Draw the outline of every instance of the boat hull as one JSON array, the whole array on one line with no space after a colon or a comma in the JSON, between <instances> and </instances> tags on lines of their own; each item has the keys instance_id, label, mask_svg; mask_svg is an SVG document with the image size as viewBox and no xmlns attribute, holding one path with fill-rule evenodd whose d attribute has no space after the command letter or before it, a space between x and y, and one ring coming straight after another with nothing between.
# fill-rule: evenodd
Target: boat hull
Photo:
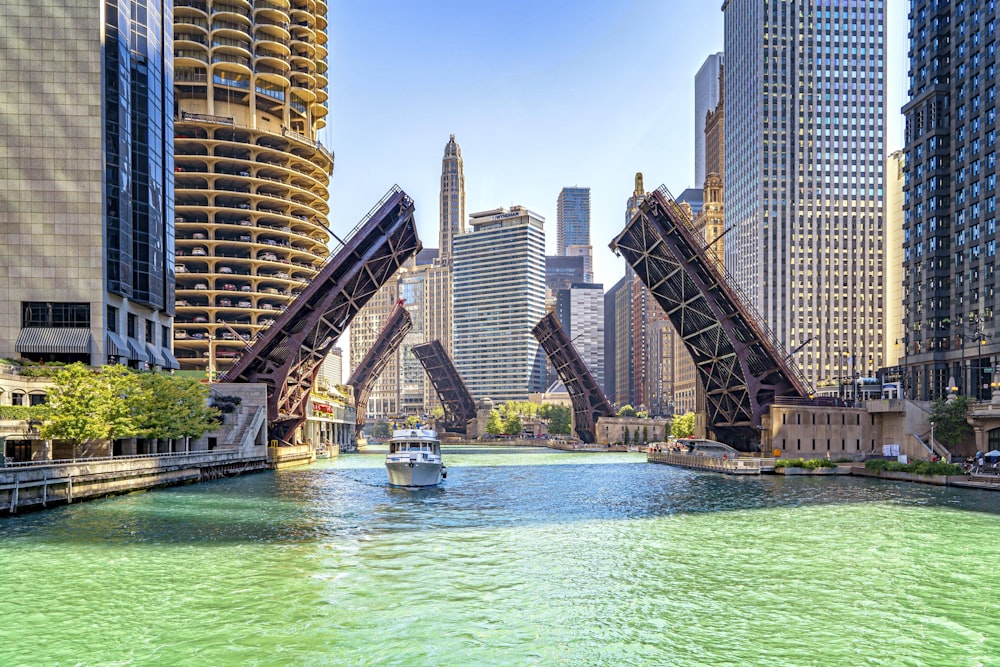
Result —
<instances>
[{"instance_id":1,"label":"boat hull","mask_svg":"<svg viewBox=\"0 0 1000 667\"><path fill-rule=\"evenodd\" d=\"M388 472L389 484L393 486L410 487L424 487L438 485L442 480L442 474L443 464L439 462L432 462L386 461L385 465Z\"/></svg>"}]
</instances>

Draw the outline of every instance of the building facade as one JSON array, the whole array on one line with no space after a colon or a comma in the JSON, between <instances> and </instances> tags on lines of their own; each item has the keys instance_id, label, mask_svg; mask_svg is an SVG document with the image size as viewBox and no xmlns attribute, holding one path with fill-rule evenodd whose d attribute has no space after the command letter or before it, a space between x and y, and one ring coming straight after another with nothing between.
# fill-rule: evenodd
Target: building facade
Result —
<instances>
[{"instance_id":1,"label":"building facade","mask_svg":"<svg viewBox=\"0 0 1000 667\"><path fill-rule=\"evenodd\" d=\"M325 0L287 0L252 3L232 0L193 0L177 3L173 16L174 66L178 118L175 123L175 164L177 284L175 347L182 370L226 369L241 352L245 342L264 330L309 281L330 253L328 188L334 157L316 138L328 115L327 12Z\"/></svg>"},{"instance_id":2,"label":"building facade","mask_svg":"<svg viewBox=\"0 0 1000 667\"><path fill-rule=\"evenodd\" d=\"M996 42L997 5L990 0L972 0L954 3L921 4L910 9L910 63L909 100L905 107L905 183L903 187L903 314L907 397L927 400L947 396L950 384L972 399L988 399L1000 351L995 315L997 159Z\"/></svg>"},{"instance_id":3,"label":"building facade","mask_svg":"<svg viewBox=\"0 0 1000 667\"><path fill-rule=\"evenodd\" d=\"M470 231L454 238L454 364L475 399L490 398L496 401L527 400L529 393L544 391L544 354L530 331L545 314L544 218L520 205L509 210L500 208L470 215Z\"/></svg>"},{"instance_id":4,"label":"building facade","mask_svg":"<svg viewBox=\"0 0 1000 667\"><path fill-rule=\"evenodd\" d=\"M605 383L604 341L605 335L603 285L591 283L573 283L569 289L561 290L557 293L556 315L573 345L587 366L599 386L603 387Z\"/></svg>"},{"instance_id":5,"label":"building facade","mask_svg":"<svg viewBox=\"0 0 1000 667\"><path fill-rule=\"evenodd\" d=\"M0 227L0 271L5 289L0 301L0 357L91 364L123 363L135 368L177 368L172 349L174 239L172 117L174 102L172 74L172 2L118 0L104 3L42 0L4 5L4 28L0 33L0 78L4 83L4 105L0 107L0 187L3 199Z\"/></svg>"},{"instance_id":6,"label":"building facade","mask_svg":"<svg viewBox=\"0 0 1000 667\"><path fill-rule=\"evenodd\" d=\"M837 376L840 356L848 355L851 374L870 374L881 365L883 318L883 228L885 64L884 0L859 0L852 4L778 3L761 0L726 0L723 5L725 29L725 207L726 226L736 227L726 240L725 264L785 349L801 348L795 359L813 385Z\"/></svg>"},{"instance_id":7,"label":"building facade","mask_svg":"<svg viewBox=\"0 0 1000 667\"><path fill-rule=\"evenodd\" d=\"M706 127L707 117L717 106L722 96L721 75L724 62L723 52L709 55L695 76L695 105L694 109L695 129L695 184L700 187L704 181L707 174L706 167L706 155L711 148L707 144Z\"/></svg>"},{"instance_id":8,"label":"building facade","mask_svg":"<svg viewBox=\"0 0 1000 667\"><path fill-rule=\"evenodd\" d=\"M350 359L352 372L359 367L367 352L375 342L393 309L400 299L400 284L398 279L393 279L383 285L353 319L350 326ZM398 416L401 410L400 393L400 355L397 351L387 364L370 392L366 408L366 419L369 423L380 420L386 420Z\"/></svg>"}]
</instances>

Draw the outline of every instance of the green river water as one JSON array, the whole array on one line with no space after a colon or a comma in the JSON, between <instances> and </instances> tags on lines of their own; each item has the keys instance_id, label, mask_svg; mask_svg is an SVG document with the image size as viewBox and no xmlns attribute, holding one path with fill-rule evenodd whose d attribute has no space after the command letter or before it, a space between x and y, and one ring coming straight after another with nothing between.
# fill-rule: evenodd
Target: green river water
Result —
<instances>
[{"instance_id":1,"label":"green river water","mask_svg":"<svg viewBox=\"0 0 1000 667\"><path fill-rule=\"evenodd\" d=\"M354 454L302 468L128 495L0 520L0 665L535 665L1000 666L1000 494L853 478L762 477L736 478L647 464L642 455L445 448L449 477L440 489L409 491L387 487L382 454Z\"/></svg>"}]
</instances>

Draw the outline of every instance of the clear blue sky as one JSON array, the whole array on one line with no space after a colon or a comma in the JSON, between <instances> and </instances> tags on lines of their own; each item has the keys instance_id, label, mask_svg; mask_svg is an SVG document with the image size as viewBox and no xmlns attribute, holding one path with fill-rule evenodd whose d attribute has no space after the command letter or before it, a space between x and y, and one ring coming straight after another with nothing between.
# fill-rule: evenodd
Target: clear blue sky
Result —
<instances>
[{"instance_id":1,"label":"clear blue sky","mask_svg":"<svg viewBox=\"0 0 1000 667\"><path fill-rule=\"evenodd\" d=\"M330 2L330 116L321 138L337 155L331 187L331 225L335 231L349 231L394 182L414 197L419 232L426 248L438 246L438 199L441 159L449 134L456 134L465 163L467 213L519 203L545 216L548 251L554 253L556 200L562 186L590 186L592 197L592 231L596 280L609 287L624 274L624 264L606 246L623 228L625 202L632 192L635 171L643 171L647 190L664 183L675 194L694 185L694 76L708 55L723 51L722 0L544 1L392 0L338 1ZM906 0L889 0L888 151L901 148L898 114L905 91Z\"/></svg>"}]
</instances>

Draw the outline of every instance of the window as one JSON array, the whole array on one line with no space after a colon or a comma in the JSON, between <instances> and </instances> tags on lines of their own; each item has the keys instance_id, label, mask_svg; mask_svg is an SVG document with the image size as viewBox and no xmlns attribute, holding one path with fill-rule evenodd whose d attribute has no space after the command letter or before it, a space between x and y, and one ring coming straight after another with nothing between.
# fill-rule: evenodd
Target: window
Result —
<instances>
[{"instance_id":1,"label":"window","mask_svg":"<svg viewBox=\"0 0 1000 667\"><path fill-rule=\"evenodd\" d=\"M145 342L153 344L155 343L155 322L148 320L145 323Z\"/></svg>"},{"instance_id":2,"label":"window","mask_svg":"<svg viewBox=\"0 0 1000 667\"><path fill-rule=\"evenodd\" d=\"M129 338L137 339L137 318L135 314L129 313L127 316L127 334Z\"/></svg>"},{"instance_id":3,"label":"window","mask_svg":"<svg viewBox=\"0 0 1000 667\"><path fill-rule=\"evenodd\" d=\"M90 328L90 305L86 303L29 302L22 302L22 328L37 327L60 328Z\"/></svg>"},{"instance_id":4,"label":"window","mask_svg":"<svg viewBox=\"0 0 1000 667\"><path fill-rule=\"evenodd\" d=\"M113 333L117 332L118 309L108 304L106 312L106 326L107 330Z\"/></svg>"}]
</instances>

